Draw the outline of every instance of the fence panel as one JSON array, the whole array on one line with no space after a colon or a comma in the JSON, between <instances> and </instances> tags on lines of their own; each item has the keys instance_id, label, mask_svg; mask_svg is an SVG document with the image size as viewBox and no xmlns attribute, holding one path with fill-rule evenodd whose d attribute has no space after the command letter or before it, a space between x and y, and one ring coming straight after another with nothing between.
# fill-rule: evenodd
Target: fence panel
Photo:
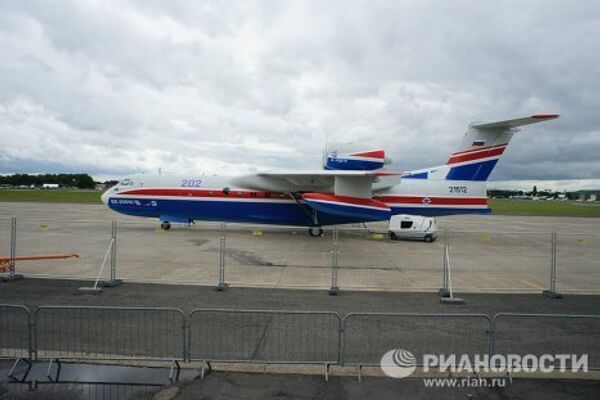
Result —
<instances>
[{"instance_id":1,"label":"fence panel","mask_svg":"<svg viewBox=\"0 0 600 400\"><path fill-rule=\"evenodd\" d=\"M35 313L35 341L38 359L64 358L76 359L120 360L127 359L166 360L185 360L184 315L181 310L172 308L112 307L41 306Z\"/></svg>"},{"instance_id":2,"label":"fence panel","mask_svg":"<svg viewBox=\"0 0 600 400\"><path fill-rule=\"evenodd\" d=\"M30 257L39 259L22 260L16 261L16 272L27 277L39 277L73 279L96 279L111 241L111 221L69 221L31 220L17 219L17 231L16 256L21 257ZM105 265L101 278L106 280L110 275L110 265ZM60 256L64 258L44 259L49 256Z\"/></svg>"},{"instance_id":3,"label":"fence panel","mask_svg":"<svg viewBox=\"0 0 600 400\"><path fill-rule=\"evenodd\" d=\"M323 237L308 237L307 228L298 228L233 224L227 224L226 236L225 269L225 281L230 284L256 286L298 288L309 287L326 289L330 287L331 279L331 261L332 229L325 229Z\"/></svg>"},{"instance_id":4,"label":"fence panel","mask_svg":"<svg viewBox=\"0 0 600 400\"><path fill-rule=\"evenodd\" d=\"M328 289L331 284L332 250L334 246L331 228L325 229L324 237L309 238L304 228L233 224L227 224L225 235L225 282L241 286ZM120 222L117 227L116 278L141 282L186 283L216 285L219 281L220 243L221 229L219 223L202 222L189 227L176 223L168 232L160 229L156 221ZM450 231L449 236L449 259L453 289L460 291L541 291L548 288L552 261L551 232L464 232ZM445 232L440 231L438 240L432 244L419 241L392 241L384 234L361 228L339 227L337 262L337 284L341 289L436 290L442 285ZM78 279L96 279L111 241L111 220L63 221L18 219L17 224L16 256L30 258L16 261L16 272L31 277ZM600 234L557 234L556 273L557 291L598 293L600 278ZM0 257L10 255L11 219L0 219ZM100 277L102 281L110 278L110 255ZM383 224L378 224L377 231L384 232Z\"/></svg>"},{"instance_id":5,"label":"fence panel","mask_svg":"<svg viewBox=\"0 0 600 400\"><path fill-rule=\"evenodd\" d=\"M589 368L600 369L600 315L574 315L501 313L494 316L493 325L494 323L493 353L505 355L510 354L517 354L521 355L532 354L538 356L545 354L573 354L577 355L588 354Z\"/></svg>"},{"instance_id":6,"label":"fence panel","mask_svg":"<svg viewBox=\"0 0 600 400\"><path fill-rule=\"evenodd\" d=\"M444 232L440 232L437 242L429 243L422 241L399 241L388 239L387 234L371 232L364 228L345 228L339 228L338 280L340 288L378 288L390 290L429 290L433 291L439 289L442 283L443 273Z\"/></svg>"},{"instance_id":7,"label":"fence panel","mask_svg":"<svg viewBox=\"0 0 600 400\"><path fill-rule=\"evenodd\" d=\"M460 355L488 354L491 326L491 321L488 316L481 314L414 314L392 313L352 313L347 315L344 321L344 328L342 360L344 365L380 365L381 358L388 351L399 348L410 351L416 358L418 365L423 365L423 354L449 355L453 354Z\"/></svg>"},{"instance_id":8,"label":"fence panel","mask_svg":"<svg viewBox=\"0 0 600 400\"><path fill-rule=\"evenodd\" d=\"M463 232L451 231L449 239L449 260L451 268L452 284L454 289L462 291L473 290L508 291L534 291L538 292L548 288L551 260L551 233L527 232L506 233L500 232Z\"/></svg>"},{"instance_id":9,"label":"fence panel","mask_svg":"<svg viewBox=\"0 0 600 400\"><path fill-rule=\"evenodd\" d=\"M172 224L172 228L166 231L159 227L156 220L147 222L119 223L117 227L117 277L121 279L144 282L192 283L210 285L216 285L218 281L219 255L219 225L214 223L200 223L190 226L183 224Z\"/></svg>"},{"instance_id":10,"label":"fence panel","mask_svg":"<svg viewBox=\"0 0 600 400\"><path fill-rule=\"evenodd\" d=\"M0 221L0 258L6 258L10 257L11 253L11 226L12 222L11 219L6 219L2 218ZM6 264L0 264L0 274L4 273L8 271L7 269L9 264L5 263Z\"/></svg>"},{"instance_id":11,"label":"fence panel","mask_svg":"<svg viewBox=\"0 0 600 400\"><path fill-rule=\"evenodd\" d=\"M193 310L190 319L190 359L195 360L203 360L227 362L282 363L337 363L339 354L341 318L336 314L329 312L275 311L229 310Z\"/></svg>"},{"instance_id":12,"label":"fence panel","mask_svg":"<svg viewBox=\"0 0 600 400\"><path fill-rule=\"evenodd\" d=\"M600 290L600 235L585 233L587 234L573 234L557 233L557 292L579 292L598 293Z\"/></svg>"},{"instance_id":13,"label":"fence panel","mask_svg":"<svg viewBox=\"0 0 600 400\"><path fill-rule=\"evenodd\" d=\"M25 306L15 305L0 304L0 358L30 358L31 339L32 341L30 326L31 315L29 311Z\"/></svg>"}]
</instances>

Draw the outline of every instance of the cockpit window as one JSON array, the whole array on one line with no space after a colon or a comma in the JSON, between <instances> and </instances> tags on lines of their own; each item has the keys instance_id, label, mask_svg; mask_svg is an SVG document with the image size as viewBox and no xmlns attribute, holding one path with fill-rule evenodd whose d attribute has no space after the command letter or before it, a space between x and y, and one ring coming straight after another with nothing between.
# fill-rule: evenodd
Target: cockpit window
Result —
<instances>
[{"instance_id":1,"label":"cockpit window","mask_svg":"<svg viewBox=\"0 0 600 400\"><path fill-rule=\"evenodd\" d=\"M134 184L134 182L130 179L126 178L128 179L124 179L120 182L120 186L133 186Z\"/></svg>"}]
</instances>

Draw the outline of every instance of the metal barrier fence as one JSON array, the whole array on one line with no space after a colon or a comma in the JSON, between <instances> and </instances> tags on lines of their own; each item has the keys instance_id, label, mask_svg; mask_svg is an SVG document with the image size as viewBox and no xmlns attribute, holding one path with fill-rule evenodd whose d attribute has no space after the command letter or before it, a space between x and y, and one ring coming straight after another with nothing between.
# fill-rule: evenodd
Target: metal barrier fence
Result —
<instances>
[{"instance_id":1,"label":"metal barrier fence","mask_svg":"<svg viewBox=\"0 0 600 400\"><path fill-rule=\"evenodd\" d=\"M343 353L342 362L346 365L379 366L382 355L391 350L401 348L410 351L416 358L416 365L423 366L423 354L466 354L471 356L475 354L488 354L490 346L491 320L486 314L419 314L397 313L351 313L345 317L343 325Z\"/></svg>"},{"instance_id":2,"label":"metal barrier fence","mask_svg":"<svg viewBox=\"0 0 600 400\"><path fill-rule=\"evenodd\" d=\"M190 315L189 351L191 360L230 362L327 364L339 364L340 354L341 318L334 312L323 312L248 310L208 310L196 309Z\"/></svg>"},{"instance_id":3,"label":"metal barrier fence","mask_svg":"<svg viewBox=\"0 0 600 400\"><path fill-rule=\"evenodd\" d=\"M29 259L16 261L16 268L19 274L32 277L72 279L96 279L108 248L111 242L112 221L63 221L41 220L17 220L16 229L16 256ZM110 276L110 267L105 267L101 279L107 280Z\"/></svg>"},{"instance_id":4,"label":"metal barrier fence","mask_svg":"<svg viewBox=\"0 0 600 400\"><path fill-rule=\"evenodd\" d=\"M180 224L174 224L170 230L166 231L156 227L155 223L146 222L118 223L117 244L118 278L125 280L143 282L157 282L190 283L208 285L216 285L218 281L218 270L220 253L218 237L220 225L215 223L202 223L202 230Z\"/></svg>"},{"instance_id":5,"label":"metal barrier fence","mask_svg":"<svg viewBox=\"0 0 600 400\"><path fill-rule=\"evenodd\" d=\"M449 236L448 243L448 249L452 272L452 284L455 290L466 291L474 289L496 291L516 290L523 291L540 291L547 289L550 277L551 257L551 234L531 232L466 232L452 231Z\"/></svg>"},{"instance_id":6,"label":"metal barrier fence","mask_svg":"<svg viewBox=\"0 0 600 400\"><path fill-rule=\"evenodd\" d=\"M3 259L0 262L0 281L10 281L16 279L15 267L16 245L16 218L12 218L8 219L4 218L0 220L0 257Z\"/></svg>"},{"instance_id":7,"label":"metal barrier fence","mask_svg":"<svg viewBox=\"0 0 600 400\"><path fill-rule=\"evenodd\" d=\"M20 274L31 277L42 277L114 281L118 278L138 282L186 283L216 286L222 290L229 285L268 287L332 289L363 289L435 291L441 287L447 291L451 287L458 292L477 291L495 291L591 293L600 293L600 235L538 232L478 232L440 231L436 243L390 240L381 226L375 231L362 227L332 227L324 229L323 238L308 238L304 227L288 227L211 223L200 223L190 226L175 223L168 232L158 228L154 222L74 221L20 220L0 219L0 256L10 268L4 273L0 272L0 279L10 280L11 275Z\"/></svg>"},{"instance_id":8,"label":"metal barrier fence","mask_svg":"<svg viewBox=\"0 0 600 400\"><path fill-rule=\"evenodd\" d=\"M424 354L455 356L457 363L464 354L470 357L502 355L506 361L509 354L541 356L545 354L587 355L589 369L600 369L600 315L533 314L499 313L492 318L483 314L351 313L342 319L337 313L322 311L244 310L196 309L187 316L177 308L40 306L32 315L26 307L18 305L0 305L0 358L50 360L56 359L166 361L172 362L189 361L284 364L308 364L378 366L383 355L388 351L400 348L410 351L416 358L416 365L423 365Z\"/></svg>"},{"instance_id":9,"label":"metal barrier fence","mask_svg":"<svg viewBox=\"0 0 600 400\"><path fill-rule=\"evenodd\" d=\"M310 287L328 289L331 281L331 263L332 229L325 229L323 237L312 240L298 240L299 236L306 235L305 227L295 229L286 227L227 224L223 242L224 248L225 270L224 278L226 283L257 286L278 287Z\"/></svg>"},{"instance_id":10,"label":"metal barrier fence","mask_svg":"<svg viewBox=\"0 0 600 400\"><path fill-rule=\"evenodd\" d=\"M120 360L128 359L145 360L185 360L185 317L182 310L170 308L130 307L54 306L41 306L34 312L35 324L35 350L37 359L58 359L62 358L73 359Z\"/></svg>"},{"instance_id":11,"label":"metal barrier fence","mask_svg":"<svg viewBox=\"0 0 600 400\"><path fill-rule=\"evenodd\" d=\"M578 234L556 233L556 291L561 292L598 292L600 289L600 235L596 234Z\"/></svg>"},{"instance_id":12,"label":"metal barrier fence","mask_svg":"<svg viewBox=\"0 0 600 400\"><path fill-rule=\"evenodd\" d=\"M0 256L4 256L6 255L10 256L11 252L11 241L12 229L11 225L12 223L12 219L4 218L0 218Z\"/></svg>"},{"instance_id":13,"label":"metal barrier fence","mask_svg":"<svg viewBox=\"0 0 600 400\"><path fill-rule=\"evenodd\" d=\"M495 315L493 319L493 334L491 350L493 354L518 354L523 356L529 354L540 356L544 354L587 354L589 369L600 369L600 315L535 314L501 313Z\"/></svg>"},{"instance_id":14,"label":"metal barrier fence","mask_svg":"<svg viewBox=\"0 0 600 400\"><path fill-rule=\"evenodd\" d=\"M443 268L443 246L439 244L444 242L445 232L440 232L439 242L427 243L420 241L393 241L388 238L387 233L374 232L361 228L339 227L338 257L339 275L338 282L340 288L364 289L409 290L435 291L441 287Z\"/></svg>"},{"instance_id":15,"label":"metal barrier fence","mask_svg":"<svg viewBox=\"0 0 600 400\"><path fill-rule=\"evenodd\" d=\"M0 304L0 358L31 358L33 346L32 339L32 332L31 328L32 322L31 315L27 307L19 305Z\"/></svg>"}]
</instances>

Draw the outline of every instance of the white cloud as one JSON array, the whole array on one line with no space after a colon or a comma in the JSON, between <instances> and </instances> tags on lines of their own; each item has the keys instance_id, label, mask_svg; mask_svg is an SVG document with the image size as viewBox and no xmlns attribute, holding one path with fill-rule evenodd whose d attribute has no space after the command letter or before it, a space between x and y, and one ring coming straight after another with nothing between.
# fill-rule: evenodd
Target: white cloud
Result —
<instances>
[{"instance_id":1,"label":"white cloud","mask_svg":"<svg viewBox=\"0 0 600 400\"><path fill-rule=\"evenodd\" d=\"M325 141L364 143L366 147L385 146L398 168L418 168L442 163L459 142L467 122L546 112L563 113L561 121L525 128L492 176L498 179L580 179L600 176L600 121L598 88L600 84L600 6L595 2L510 1L499 3L465 1L451 2L276 2L116 2L14 2L0 3L0 170L10 172L40 169L84 170L99 176L162 169L173 172L235 173L250 168L317 168Z\"/></svg>"}]
</instances>

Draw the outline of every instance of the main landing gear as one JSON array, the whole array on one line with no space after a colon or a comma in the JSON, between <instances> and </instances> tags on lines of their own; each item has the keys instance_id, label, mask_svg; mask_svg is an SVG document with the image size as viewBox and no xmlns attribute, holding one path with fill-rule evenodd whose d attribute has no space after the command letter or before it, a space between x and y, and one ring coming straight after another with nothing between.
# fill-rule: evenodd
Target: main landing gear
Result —
<instances>
[{"instance_id":1,"label":"main landing gear","mask_svg":"<svg viewBox=\"0 0 600 400\"><path fill-rule=\"evenodd\" d=\"M175 223L187 224L188 228L196 223L191 219L180 219L182 220L175 219L174 222ZM160 225L161 229L165 230L166 231L170 229L171 227L171 222L166 220L162 220Z\"/></svg>"},{"instance_id":2,"label":"main landing gear","mask_svg":"<svg viewBox=\"0 0 600 400\"><path fill-rule=\"evenodd\" d=\"M308 232L311 237L319 237L323 236L323 229L319 226L312 226L308 228Z\"/></svg>"}]
</instances>

